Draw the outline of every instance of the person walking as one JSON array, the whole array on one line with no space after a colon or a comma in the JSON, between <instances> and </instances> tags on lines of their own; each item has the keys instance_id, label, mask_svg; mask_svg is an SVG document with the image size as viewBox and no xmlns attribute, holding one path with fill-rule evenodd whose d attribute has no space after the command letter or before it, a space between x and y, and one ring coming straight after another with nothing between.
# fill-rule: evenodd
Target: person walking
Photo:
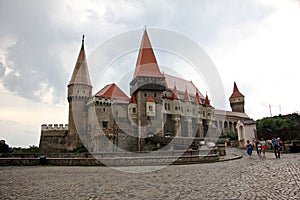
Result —
<instances>
[{"instance_id":1,"label":"person walking","mask_svg":"<svg viewBox=\"0 0 300 200\"><path fill-rule=\"evenodd\" d=\"M261 145L262 153L262 157L265 158L266 146L266 142L264 138L262 137L259 143Z\"/></svg>"},{"instance_id":2,"label":"person walking","mask_svg":"<svg viewBox=\"0 0 300 200\"><path fill-rule=\"evenodd\" d=\"M247 140L247 146L246 144L247 149L247 153L249 157L252 157L252 153L253 147L249 140Z\"/></svg>"},{"instance_id":3,"label":"person walking","mask_svg":"<svg viewBox=\"0 0 300 200\"><path fill-rule=\"evenodd\" d=\"M274 136L272 140L272 141L274 152L276 159L279 158L280 158L280 148L279 144L278 139L277 140Z\"/></svg>"},{"instance_id":4,"label":"person walking","mask_svg":"<svg viewBox=\"0 0 300 200\"><path fill-rule=\"evenodd\" d=\"M278 146L279 150L279 154L281 158L282 156L283 146L283 142L279 137L277 138L279 147Z\"/></svg>"},{"instance_id":5,"label":"person walking","mask_svg":"<svg viewBox=\"0 0 300 200\"><path fill-rule=\"evenodd\" d=\"M262 150L261 146L258 142L257 147L257 154L260 159L261 159L261 156Z\"/></svg>"}]
</instances>

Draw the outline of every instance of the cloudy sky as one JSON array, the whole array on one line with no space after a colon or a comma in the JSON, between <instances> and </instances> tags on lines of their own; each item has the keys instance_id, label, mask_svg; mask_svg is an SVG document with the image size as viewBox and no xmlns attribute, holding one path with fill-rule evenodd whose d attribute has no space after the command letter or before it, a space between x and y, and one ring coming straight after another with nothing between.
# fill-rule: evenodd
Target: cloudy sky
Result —
<instances>
[{"instance_id":1,"label":"cloudy sky","mask_svg":"<svg viewBox=\"0 0 300 200\"><path fill-rule=\"evenodd\" d=\"M62 123L66 124L68 120L66 94L68 82L71 76L80 47L82 33L86 35L86 52L88 56L100 45L114 36L134 30L140 30L141 34L144 26L149 27L149 35L151 40L151 27L155 28L175 31L189 38L201 46L211 59L216 67L221 77L224 90L225 98L228 99L232 91L234 81L236 81L240 90L246 97L246 104L245 109L248 115L256 120L270 115L269 104L273 115L293 113L300 110L299 76L300 58L300 0L257 0L241 1L235 0L167 1L133 1L129 0L103 1L41 1L19 0L0 0L0 126L0 139L5 139L10 146L26 146L39 144L40 130L40 124ZM122 57L118 60L119 66L127 66L129 71L134 69L136 51L127 54L132 60ZM193 73L185 69L185 62L179 61L173 64L177 67L181 66L186 73L182 76L198 84L198 80L193 80ZM157 51L157 58L161 65L173 65L163 58L164 53ZM119 82L120 80L113 80L115 76L105 77L99 86L107 80ZM141 35L135 40L138 48ZM229 102L220 109L229 109ZM117 67L111 67L110 73L116 71ZM199 88L204 88L209 94L209 89L200 85ZM220 108L217 104L213 106Z\"/></svg>"}]
</instances>

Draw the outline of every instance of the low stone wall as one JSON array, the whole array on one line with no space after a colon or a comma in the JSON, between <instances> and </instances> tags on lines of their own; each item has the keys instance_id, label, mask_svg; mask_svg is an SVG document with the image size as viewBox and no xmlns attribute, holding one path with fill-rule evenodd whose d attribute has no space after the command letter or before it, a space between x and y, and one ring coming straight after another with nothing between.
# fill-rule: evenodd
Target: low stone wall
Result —
<instances>
[{"instance_id":1,"label":"low stone wall","mask_svg":"<svg viewBox=\"0 0 300 200\"><path fill-rule=\"evenodd\" d=\"M215 154L210 155L196 156L184 156L180 157L172 156L157 157L159 156L145 157L121 157L94 159L96 158L49 158L45 157L35 158L0 158L0 166L29 166L42 165L65 166L106 166L104 165L111 166L146 166L157 165L180 164L193 164L200 163L215 162L219 160L219 156Z\"/></svg>"}]
</instances>

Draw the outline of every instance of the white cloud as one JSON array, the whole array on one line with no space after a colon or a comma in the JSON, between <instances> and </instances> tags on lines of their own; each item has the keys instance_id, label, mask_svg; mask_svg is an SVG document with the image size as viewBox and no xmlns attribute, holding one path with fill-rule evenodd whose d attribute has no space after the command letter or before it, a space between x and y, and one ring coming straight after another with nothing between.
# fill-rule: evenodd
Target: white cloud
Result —
<instances>
[{"instance_id":1,"label":"white cloud","mask_svg":"<svg viewBox=\"0 0 300 200\"><path fill-rule=\"evenodd\" d=\"M222 75L227 95L230 94L234 80L237 81L240 91L246 95L246 110L251 117L260 118L269 115L269 105L274 105L277 109L281 104L282 115L296 111L300 107L299 102L300 94L294 91L299 91L297 71L300 64L300 60L298 54L300 50L300 27L298 26L300 19L299 7L295 7L293 2L285 1L273 1L269 2L274 9L274 12L261 21L249 24L245 24L239 27L239 30L233 29L226 29L221 33L225 36L218 40L215 45L209 48L209 53ZM279 109L276 110L275 114L279 114Z\"/></svg>"}]
</instances>

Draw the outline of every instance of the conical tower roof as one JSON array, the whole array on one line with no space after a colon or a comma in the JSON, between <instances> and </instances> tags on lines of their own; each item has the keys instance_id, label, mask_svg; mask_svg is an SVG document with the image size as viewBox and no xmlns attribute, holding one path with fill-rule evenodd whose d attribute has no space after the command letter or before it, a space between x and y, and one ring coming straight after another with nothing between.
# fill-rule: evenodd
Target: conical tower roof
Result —
<instances>
[{"instance_id":1,"label":"conical tower roof","mask_svg":"<svg viewBox=\"0 0 300 200\"><path fill-rule=\"evenodd\" d=\"M210 101L207 94L206 95L205 102L205 106L208 107L212 106L210 105Z\"/></svg>"},{"instance_id":2,"label":"conical tower roof","mask_svg":"<svg viewBox=\"0 0 300 200\"><path fill-rule=\"evenodd\" d=\"M137 101L136 98L134 94L132 94L130 99L129 103L135 103L136 105Z\"/></svg>"},{"instance_id":3,"label":"conical tower roof","mask_svg":"<svg viewBox=\"0 0 300 200\"><path fill-rule=\"evenodd\" d=\"M200 105L201 103L200 96L198 91L196 91L195 100L195 104Z\"/></svg>"},{"instance_id":4,"label":"conical tower roof","mask_svg":"<svg viewBox=\"0 0 300 200\"><path fill-rule=\"evenodd\" d=\"M175 84L174 87L174 88L172 92L172 99L179 99L178 96L178 92Z\"/></svg>"},{"instance_id":5,"label":"conical tower roof","mask_svg":"<svg viewBox=\"0 0 300 200\"><path fill-rule=\"evenodd\" d=\"M231 94L230 99L237 97L244 97L244 95L240 93L240 91L238 89L236 82L234 82L234 86L232 96Z\"/></svg>"},{"instance_id":6,"label":"conical tower roof","mask_svg":"<svg viewBox=\"0 0 300 200\"><path fill-rule=\"evenodd\" d=\"M190 97L188 93L187 88L186 88L184 96L184 101L186 102L190 102Z\"/></svg>"},{"instance_id":7,"label":"conical tower roof","mask_svg":"<svg viewBox=\"0 0 300 200\"><path fill-rule=\"evenodd\" d=\"M134 80L137 76L156 77L164 77L162 73L160 72L155 55L150 42L147 32L145 28L144 32L140 48L138 57L134 74L133 78Z\"/></svg>"},{"instance_id":8,"label":"conical tower roof","mask_svg":"<svg viewBox=\"0 0 300 200\"><path fill-rule=\"evenodd\" d=\"M89 75L89 73L86 58L84 47L84 36L83 34L82 40L82 44L77 60L72 76L68 86L76 84L80 84L85 85L92 86L91 83Z\"/></svg>"}]
</instances>

